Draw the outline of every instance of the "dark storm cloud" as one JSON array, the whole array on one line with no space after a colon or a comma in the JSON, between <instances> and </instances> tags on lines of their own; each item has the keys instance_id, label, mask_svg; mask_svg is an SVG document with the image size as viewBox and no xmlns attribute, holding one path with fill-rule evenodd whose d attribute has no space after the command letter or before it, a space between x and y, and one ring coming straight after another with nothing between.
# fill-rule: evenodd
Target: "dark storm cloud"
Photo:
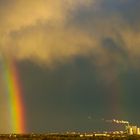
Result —
<instances>
[{"instance_id":1,"label":"dark storm cloud","mask_svg":"<svg viewBox=\"0 0 140 140\"><path fill-rule=\"evenodd\" d=\"M113 13L117 13L121 16L122 16L125 21L126 19L126 22L135 28L134 25L134 24L138 26L139 22L140 22L140 18L138 13L139 13L140 2L136 0L119 1L114 1L108 0L108 2L105 2L104 0L102 8L105 10L103 11L107 11L105 12L110 11L113 15Z\"/></svg>"},{"instance_id":2,"label":"dark storm cloud","mask_svg":"<svg viewBox=\"0 0 140 140\"><path fill-rule=\"evenodd\" d=\"M66 62L73 59L74 57L79 55L84 56L88 56L92 55L97 56L98 61L102 61L106 59L116 62L121 55L123 62L123 54L128 54L128 60L135 61L135 58L139 58L139 43L140 45L139 36L140 36L138 22L139 24L139 17L138 15L139 11L140 3L135 0L122 1L122 0L117 1L105 0L98 0L78 1L80 0L72 1L67 0L55 1L48 1L44 0L36 1L23 1L23 0L11 2L0 0L2 7L0 11L0 18L2 19L1 26L0 34L1 38L0 45L1 51L7 54L12 53L12 55L19 60L29 59L30 60L40 64L44 63L48 66L54 65L55 63L62 62ZM111 49L120 47L119 51L117 51L118 57L112 58L108 58L108 52L104 53L104 43L108 38L114 43L108 45L112 45Z\"/></svg>"},{"instance_id":3,"label":"dark storm cloud","mask_svg":"<svg viewBox=\"0 0 140 140\"><path fill-rule=\"evenodd\" d=\"M104 89L100 88L100 83L97 79L96 73L88 59L84 59L79 57L74 63L62 65L58 68L53 70L46 70L42 69L36 65L31 63L25 62L20 63L19 65L22 82L24 86L24 92L26 111L28 131L42 132L47 131L64 131L73 130L86 131L90 128L92 129L93 122L88 120L88 115L93 115L97 117L103 116L106 112L105 110L109 109L109 104L106 104L106 93ZM99 126L96 126L95 129L99 129ZM29 74L31 76L25 76ZM103 110L100 113L99 110Z\"/></svg>"},{"instance_id":4,"label":"dark storm cloud","mask_svg":"<svg viewBox=\"0 0 140 140\"><path fill-rule=\"evenodd\" d=\"M100 52L102 55L102 51L104 55L104 49L108 48L109 54L112 49L113 53L116 49L116 53L118 53L118 60L120 57L124 58L128 61L134 62L135 60L139 58L139 20L139 11L140 3L137 1L127 0L129 1L114 1L108 0L106 1L100 1L100 5L98 9L94 9L91 4L87 9L79 8L73 18L73 21L77 27L82 29L86 31L94 38L96 38L96 42L98 40L99 44L98 49L101 48ZM113 43L108 43L104 40L109 40L107 39L111 40L108 42L115 42ZM109 56L105 55L101 61L105 58L105 59ZM117 60L115 59L111 59L115 62Z\"/></svg>"},{"instance_id":5,"label":"dark storm cloud","mask_svg":"<svg viewBox=\"0 0 140 140\"><path fill-rule=\"evenodd\" d=\"M113 103L118 105L120 101L116 101L117 95L120 94L125 95L124 104L127 106L123 108L131 113L130 108L136 117L139 115L138 111L138 100L136 100L136 105L134 105L136 99L133 95L133 89L135 89L137 99L139 97L138 92L140 90L138 85L134 85L134 83L139 81L139 71L135 72L136 76L132 74L133 79L131 82L131 69L132 65L137 67L139 65L140 47L140 26L139 28L140 19L139 15L140 11L140 2L137 0L57 0L31 0L27 1L23 0L0 0L0 51L5 54L15 58L20 63L19 67L21 74L21 79L23 84L28 127L29 131L36 130L34 131L58 130L63 130L80 128L84 130L87 128L93 128L92 123L87 123L87 118L91 112L98 117L109 114L108 116L117 116L122 117L112 104ZM122 75L122 80L128 94L121 90L121 77ZM39 65L49 68L60 65L55 69L44 69L37 66ZM27 61L34 61L35 64L29 63ZM122 72L128 72L126 75ZM135 110L134 110L130 107L135 107ZM128 119L130 118L126 115L124 115ZM0 84L1 92L3 91ZM115 110L113 113L110 111Z\"/></svg>"}]
</instances>

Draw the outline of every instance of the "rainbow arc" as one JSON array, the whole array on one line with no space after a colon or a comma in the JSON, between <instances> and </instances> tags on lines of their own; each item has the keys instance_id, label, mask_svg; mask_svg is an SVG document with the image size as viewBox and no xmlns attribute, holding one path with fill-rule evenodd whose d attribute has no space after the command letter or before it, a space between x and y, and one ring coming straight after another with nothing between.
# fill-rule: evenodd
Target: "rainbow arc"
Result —
<instances>
[{"instance_id":1,"label":"rainbow arc","mask_svg":"<svg viewBox=\"0 0 140 140\"><path fill-rule=\"evenodd\" d=\"M9 58L5 57L1 57L1 68L5 85L5 88L7 92L8 96L8 105L9 111L8 109L10 120L10 126L13 134L14 133L25 133L25 114L23 100L22 95L22 91L21 84L19 78L19 74L16 66L16 62L13 60Z\"/></svg>"}]
</instances>

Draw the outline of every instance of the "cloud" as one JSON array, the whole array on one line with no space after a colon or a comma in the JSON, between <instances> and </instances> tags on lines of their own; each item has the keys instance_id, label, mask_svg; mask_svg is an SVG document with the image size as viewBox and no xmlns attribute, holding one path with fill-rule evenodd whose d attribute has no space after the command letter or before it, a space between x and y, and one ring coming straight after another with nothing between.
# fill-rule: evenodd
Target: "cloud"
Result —
<instances>
[{"instance_id":1,"label":"cloud","mask_svg":"<svg viewBox=\"0 0 140 140\"><path fill-rule=\"evenodd\" d=\"M18 59L29 59L40 63L41 61L47 65L56 61L62 61L62 59L66 59L75 55L87 52L89 50L85 47L92 46L92 40L88 34L88 33L78 29L78 30L72 25L67 25L70 16L74 9L78 8L79 6L83 6L87 7L91 1L89 0L85 2L84 0L78 1L80 0L74 1L64 0L58 1L56 0L52 2L51 0L45 1L47 0L34 1L32 0L28 2L21 0L19 1L15 1L11 3L1 10L2 13L1 18L3 22L1 24L2 29L0 33L2 38L1 42L1 50L5 52L5 53L9 55L11 54Z\"/></svg>"},{"instance_id":2,"label":"cloud","mask_svg":"<svg viewBox=\"0 0 140 140\"><path fill-rule=\"evenodd\" d=\"M9 0L1 1L0 18L1 20L0 27L1 25L0 34L1 39L0 44L0 50L7 55L10 55L20 61L21 60L27 59L34 62L48 66L73 60L77 55L84 56L94 58L94 62L100 67L106 67L122 65L123 63L127 64L128 61L135 62L136 59L139 59L139 54L140 50L139 47L140 43L139 36L140 36L139 27L131 23L129 16L131 13L131 16L137 14L139 3L133 2L133 5L137 5L137 10L133 11L131 6L132 0L126 1L118 0L120 1L114 2L109 0L105 1L101 0L56 0L44 0L36 1L32 0L28 1L20 0L13 0L12 2ZM132 21L139 22L139 19L135 18Z\"/></svg>"},{"instance_id":3,"label":"cloud","mask_svg":"<svg viewBox=\"0 0 140 140\"><path fill-rule=\"evenodd\" d=\"M1 3L1 8L0 13L2 21L1 24L4 28L2 30L6 31L17 30L23 27L25 27L35 25L38 21L55 22L59 22L62 24L63 21L64 23L64 19L68 16L70 11L71 11L80 5L88 5L91 0L83 1L85 0L75 0L77 1L71 0L59 0L61 1L53 0L55 1L47 0L43 0L37 1L31 0L27 2L28 1L20 0L13 0L12 2L8 0L4 1L2 0Z\"/></svg>"}]
</instances>

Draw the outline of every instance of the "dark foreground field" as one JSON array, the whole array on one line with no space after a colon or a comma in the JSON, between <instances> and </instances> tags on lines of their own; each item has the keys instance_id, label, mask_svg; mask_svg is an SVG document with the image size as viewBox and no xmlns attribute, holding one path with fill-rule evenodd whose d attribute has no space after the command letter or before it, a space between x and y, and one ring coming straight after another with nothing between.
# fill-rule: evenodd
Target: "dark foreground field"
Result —
<instances>
[{"instance_id":1,"label":"dark foreground field","mask_svg":"<svg viewBox=\"0 0 140 140\"><path fill-rule=\"evenodd\" d=\"M109 137L101 136L89 136L91 137L83 136L85 137L80 137L80 135L57 135L39 134L41 135L36 134L20 135L14 134L10 135L12 134L8 134L6 135L0 135L0 140L140 140L140 136L125 136L127 135L121 136L107 136Z\"/></svg>"}]
</instances>

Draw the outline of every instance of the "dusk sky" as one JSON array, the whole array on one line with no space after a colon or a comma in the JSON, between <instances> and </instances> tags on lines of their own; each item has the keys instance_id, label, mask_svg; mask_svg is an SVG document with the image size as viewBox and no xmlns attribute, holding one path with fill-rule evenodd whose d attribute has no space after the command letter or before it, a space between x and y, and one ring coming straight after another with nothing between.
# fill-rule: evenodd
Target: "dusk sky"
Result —
<instances>
[{"instance_id":1,"label":"dusk sky","mask_svg":"<svg viewBox=\"0 0 140 140\"><path fill-rule=\"evenodd\" d=\"M13 132L9 127L9 122L13 121L8 115L8 96L6 92L7 88L3 76L2 64L7 63L3 60L8 59L17 63L13 66L18 70L19 79L22 90L22 100L25 112L24 122L26 132L54 132L77 131L92 131L113 129L114 125L109 124L105 121L114 118L121 120L127 120L134 124L140 125L140 64L140 0L0 0L0 133Z\"/></svg>"}]
</instances>

